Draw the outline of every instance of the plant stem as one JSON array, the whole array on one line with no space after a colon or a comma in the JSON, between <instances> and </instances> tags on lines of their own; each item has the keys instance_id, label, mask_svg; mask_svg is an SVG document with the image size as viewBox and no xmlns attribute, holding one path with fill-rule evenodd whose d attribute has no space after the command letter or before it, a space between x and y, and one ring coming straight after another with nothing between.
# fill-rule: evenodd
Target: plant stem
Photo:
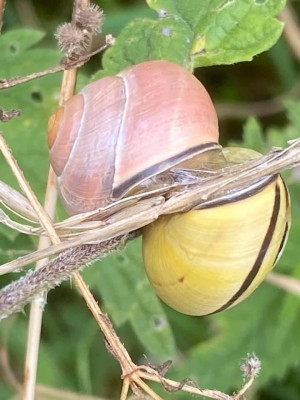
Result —
<instances>
[{"instance_id":1,"label":"plant stem","mask_svg":"<svg viewBox=\"0 0 300 400\"><path fill-rule=\"evenodd\" d=\"M28 330L26 353L24 376L24 387L23 392L24 396L24 400L30 400L35 398L35 391L37 368L39 348L40 337L42 321L42 316L46 300L47 292L44 292L35 297L31 305ZM49 216L50 218L54 218L55 214L56 206L57 192L55 182L55 177L50 169L49 173L45 199L45 211ZM47 248L51 243L50 237L41 237L39 241L38 249ZM48 263L48 259L44 259L37 262L36 271ZM55 244L55 235L52 239Z\"/></svg>"},{"instance_id":2,"label":"plant stem","mask_svg":"<svg viewBox=\"0 0 300 400\"><path fill-rule=\"evenodd\" d=\"M46 293L42 293L34 299L31 306L28 331L28 335L24 374L24 379L23 400L35 400L35 392L37 369L42 317L46 297ZM26 183L25 178L23 183L19 183L38 216L42 225L44 226L48 234L48 237L41 237L39 242L38 249L43 249L49 247L50 243L57 244L61 242L53 227L51 219L53 219L55 214L57 198L56 177L50 166L45 197L44 210L40 205L38 201L33 194L30 187ZM62 105L66 100L72 96L75 90L77 74L75 69L64 71L59 103ZM48 262L47 258L36 264L36 269L40 268Z\"/></svg>"},{"instance_id":3,"label":"plant stem","mask_svg":"<svg viewBox=\"0 0 300 400\"><path fill-rule=\"evenodd\" d=\"M72 69L77 68L81 66L86 62L93 56L101 52L114 43L111 35L107 35L107 43L102 46L94 51L83 56L77 60L72 63L64 64L49 68L43 71L36 72L22 77L16 77L9 79L0 79L0 90L6 89L26 82L46 76L50 74L54 74L58 72L66 71L72 68Z\"/></svg>"},{"instance_id":4,"label":"plant stem","mask_svg":"<svg viewBox=\"0 0 300 400\"><path fill-rule=\"evenodd\" d=\"M300 280L293 277L273 272L272 272L267 275L266 280L268 282L275 286L276 286L286 291L294 294L298 296L300 296Z\"/></svg>"}]
</instances>

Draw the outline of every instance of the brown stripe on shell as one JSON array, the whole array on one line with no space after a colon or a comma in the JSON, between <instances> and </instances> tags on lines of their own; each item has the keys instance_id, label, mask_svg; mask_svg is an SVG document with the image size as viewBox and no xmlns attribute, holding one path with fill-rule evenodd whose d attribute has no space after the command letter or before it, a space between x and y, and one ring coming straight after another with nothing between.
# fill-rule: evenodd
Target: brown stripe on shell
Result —
<instances>
[{"instance_id":1,"label":"brown stripe on shell","mask_svg":"<svg viewBox=\"0 0 300 400\"><path fill-rule=\"evenodd\" d=\"M131 178L123 182L117 187L113 188L112 195L113 200L121 198L128 190L144 180L149 178L172 167L181 162L185 160L203 152L212 150L216 148L220 148L219 144L215 142L208 142L210 143L201 144L188 149L160 163L152 165L151 167L147 168L131 177Z\"/></svg>"},{"instance_id":2,"label":"brown stripe on shell","mask_svg":"<svg viewBox=\"0 0 300 400\"><path fill-rule=\"evenodd\" d=\"M220 197L209 202L209 197L206 203L195 208L195 209L200 210L212 208L228 204L247 199L257 194L266 188L270 184L278 179L278 175L272 175L268 177L261 178L251 183L252 188L247 187L243 190L239 190L235 192L230 193L230 195L226 194L224 197Z\"/></svg>"},{"instance_id":3,"label":"brown stripe on shell","mask_svg":"<svg viewBox=\"0 0 300 400\"><path fill-rule=\"evenodd\" d=\"M280 193L280 189L277 183L275 189L275 197L272 214L270 221L269 226L260 249L259 253L253 266L243 283L239 289L232 297L228 302L212 313L220 312L224 310L231 306L249 287L252 282L256 276L262 264L272 239L276 226L277 219L280 208L280 200L281 202Z\"/></svg>"}]
</instances>

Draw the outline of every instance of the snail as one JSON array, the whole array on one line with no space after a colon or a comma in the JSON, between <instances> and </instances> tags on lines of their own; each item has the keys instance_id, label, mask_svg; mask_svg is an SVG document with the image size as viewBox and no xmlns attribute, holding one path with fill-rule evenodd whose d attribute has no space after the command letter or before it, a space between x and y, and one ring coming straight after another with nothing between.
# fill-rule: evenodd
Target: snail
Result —
<instances>
[{"instance_id":1,"label":"snail","mask_svg":"<svg viewBox=\"0 0 300 400\"><path fill-rule=\"evenodd\" d=\"M211 99L205 88L190 72L175 64L162 60L146 62L130 67L118 74L91 83L70 99L50 118L48 134L51 164L58 178L61 196L68 212L74 214L89 211L106 205L127 195L137 186L151 178L185 162L201 159L202 153L218 147L218 118ZM147 274L159 297L177 311L191 315L205 315L224 310L242 301L259 285L278 260L286 241L290 224L290 201L288 191L280 175L273 175L255 182L253 187L204 207L180 214L163 216L143 229L143 257ZM230 163L240 162L245 158L256 157L251 150L223 149L224 160Z\"/></svg>"},{"instance_id":2,"label":"snail","mask_svg":"<svg viewBox=\"0 0 300 400\"><path fill-rule=\"evenodd\" d=\"M95 209L121 197L140 182L165 170L182 161L197 155L218 140L218 120L213 104L204 86L190 73L180 66L164 61L153 61L136 65L115 76L101 79L86 86L82 91L71 98L50 118L48 136L51 164L58 178L62 198L69 213L74 214ZM199 135L199 126L204 133Z\"/></svg>"}]
</instances>

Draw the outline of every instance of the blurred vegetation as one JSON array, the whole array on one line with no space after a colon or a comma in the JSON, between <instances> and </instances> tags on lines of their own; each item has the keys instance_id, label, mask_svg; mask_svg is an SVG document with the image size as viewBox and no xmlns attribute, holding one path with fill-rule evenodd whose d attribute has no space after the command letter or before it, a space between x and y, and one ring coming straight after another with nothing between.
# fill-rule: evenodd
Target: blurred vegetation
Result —
<instances>
[{"instance_id":1,"label":"blurred vegetation","mask_svg":"<svg viewBox=\"0 0 300 400\"><path fill-rule=\"evenodd\" d=\"M242 383L239 363L249 353L255 352L262 361L262 374L247 396L248 400L298 400L300 396L300 350L299 341L300 299L266 283L241 305L220 314L202 318L184 316L170 309L157 299L147 280L142 265L140 240L136 240L123 252L110 257L84 271L84 276L99 302L112 318L118 333L135 362L162 362L169 358L175 361L169 377L179 380L187 376L196 379L202 388L216 388L227 392L237 390ZM300 127L300 63L283 35L272 49L255 57L252 62L237 63L199 68L194 71L207 88L220 112L221 143L233 142L265 153L273 146L285 146L287 140L299 137ZM98 328L85 304L69 281L49 293L47 306L45 310L39 361L38 382L47 386L109 398L117 398L120 392L120 370L118 364L106 350ZM57 50L53 34L59 24L71 19L72 1L53 0L49 2L29 0L12 0L7 2L3 29L0 38L0 78L24 75L58 64L62 56ZM61 74L56 74L0 93L0 105L8 109L21 107L23 116L2 127L6 137L30 182L42 201L45 188L48 164L45 134L49 115L56 108ZM22 381L28 317L28 307L23 314L14 316L0 323L0 400L12 399L16 392L10 370L5 362L5 354L8 355L10 366L17 380ZM117 36L135 18L156 19L157 13L141 0L104 0L98 3L106 14L103 32L95 42L95 48L103 43L105 34L111 33ZM300 279L299 237L300 233L300 181L293 172L287 172L286 177L291 193L293 208L293 221L289 242L276 270ZM0 263L5 262L34 249L36 240L9 230L0 225ZM102 74L111 73L119 64L98 56L94 57L81 71L78 86L82 87L95 73ZM279 97L284 98L285 107L278 109L274 102L274 110L256 119L254 103ZM17 188L14 178L0 156L1 180ZM249 104L249 119L237 112L236 105ZM110 59L119 60L124 48L122 40ZM291 1L295 16L300 24L300 2ZM16 278L15 274L1 278L1 286ZM175 398L190 398L188 394L178 393ZM169 395L162 391L163 398L174 398L175 394ZM64 215L60 208L57 218Z\"/></svg>"}]
</instances>

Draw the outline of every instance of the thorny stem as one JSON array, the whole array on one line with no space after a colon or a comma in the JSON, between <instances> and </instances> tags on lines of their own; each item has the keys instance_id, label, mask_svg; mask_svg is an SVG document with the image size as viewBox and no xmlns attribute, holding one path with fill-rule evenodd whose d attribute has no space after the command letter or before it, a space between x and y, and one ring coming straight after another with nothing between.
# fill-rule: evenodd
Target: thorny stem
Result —
<instances>
[{"instance_id":1,"label":"thorny stem","mask_svg":"<svg viewBox=\"0 0 300 400\"><path fill-rule=\"evenodd\" d=\"M53 288L59 283L71 278L71 274L80 269L84 264L93 262L107 255L112 251L120 247L120 239L118 238L99 244L87 244L80 247L80 251L75 251L71 249L61 254L47 263L40 264L38 269L31 271L24 276L0 290L0 319L7 317L14 312L21 311L26 304L32 301L36 298L38 303L44 304L42 293L47 292Z\"/></svg>"}]
</instances>

